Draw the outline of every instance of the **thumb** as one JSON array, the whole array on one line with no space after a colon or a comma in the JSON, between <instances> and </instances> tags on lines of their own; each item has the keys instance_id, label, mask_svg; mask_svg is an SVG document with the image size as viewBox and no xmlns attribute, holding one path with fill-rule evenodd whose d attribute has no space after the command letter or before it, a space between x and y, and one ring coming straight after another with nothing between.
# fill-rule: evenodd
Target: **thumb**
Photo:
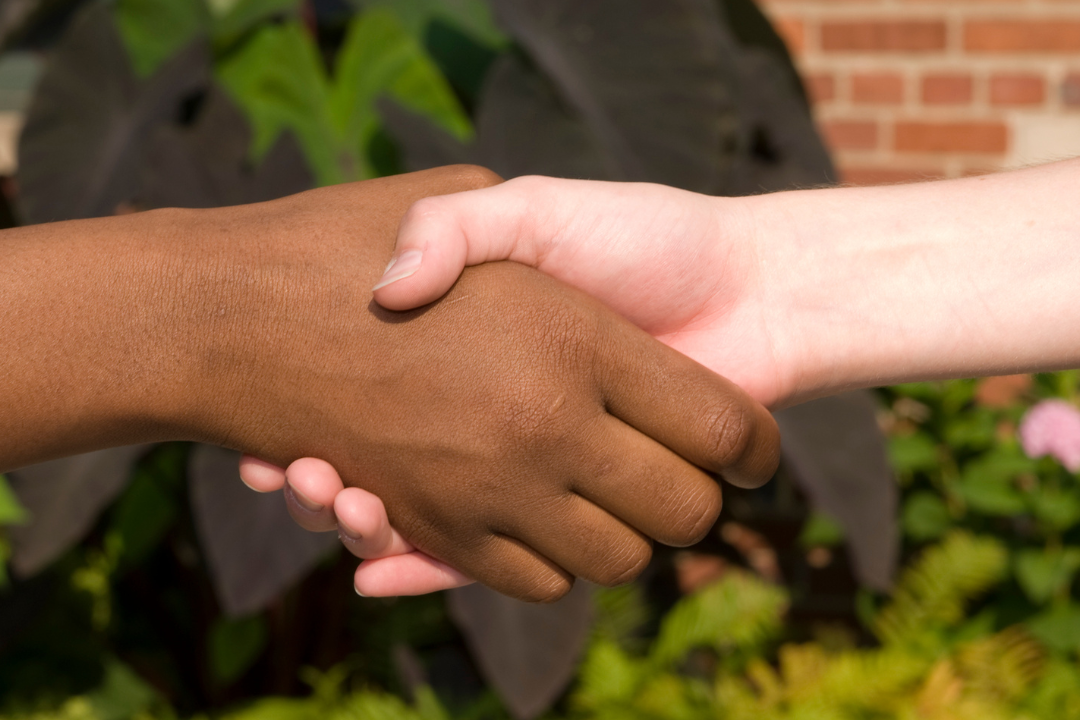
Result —
<instances>
[{"instance_id":1,"label":"thumb","mask_svg":"<svg viewBox=\"0 0 1080 720\"><path fill-rule=\"evenodd\" d=\"M413 204L402 219L393 258L374 288L374 300L387 309L401 311L418 307L438 299L448 291L466 266L501 260L512 260L534 266L543 255L537 248L537 238L532 231L538 209L529 199L547 197L534 192L536 185L545 183L547 178L519 178L495 186L421 199Z\"/></svg>"}]
</instances>

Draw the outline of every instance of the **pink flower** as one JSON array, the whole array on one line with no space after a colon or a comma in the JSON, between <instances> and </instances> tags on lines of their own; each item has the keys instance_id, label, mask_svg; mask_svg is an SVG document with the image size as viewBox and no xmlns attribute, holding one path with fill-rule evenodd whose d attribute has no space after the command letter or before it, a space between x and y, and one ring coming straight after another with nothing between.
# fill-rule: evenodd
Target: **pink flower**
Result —
<instances>
[{"instance_id":1,"label":"pink flower","mask_svg":"<svg viewBox=\"0 0 1080 720\"><path fill-rule=\"evenodd\" d=\"M1059 400L1046 400L1035 405L1024 417L1019 428L1019 434L1024 451L1030 457L1035 458L1050 455L1072 472L1080 471L1080 410L1065 401Z\"/></svg>"}]
</instances>

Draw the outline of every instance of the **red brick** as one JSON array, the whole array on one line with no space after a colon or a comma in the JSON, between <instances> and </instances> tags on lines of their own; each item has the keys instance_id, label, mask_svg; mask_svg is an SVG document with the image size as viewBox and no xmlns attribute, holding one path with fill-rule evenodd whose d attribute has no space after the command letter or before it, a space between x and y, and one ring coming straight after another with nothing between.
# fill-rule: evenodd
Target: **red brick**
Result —
<instances>
[{"instance_id":1,"label":"red brick","mask_svg":"<svg viewBox=\"0 0 1080 720\"><path fill-rule=\"evenodd\" d=\"M1080 108L1080 72L1077 72L1068 74L1062 86L1062 101L1067 106Z\"/></svg>"},{"instance_id":2,"label":"red brick","mask_svg":"<svg viewBox=\"0 0 1080 720\"><path fill-rule=\"evenodd\" d=\"M852 98L855 103L864 104L898 104L903 102L904 84L902 76L896 73L868 73L852 75Z\"/></svg>"},{"instance_id":3,"label":"red brick","mask_svg":"<svg viewBox=\"0 0 1080 720\"><path fill-rule=\"evenodd\" d=\"M944 172L939 169L905 169L874 167L848 167L840 169L841 179L843 183L851 185L865 186L907 183L945 178Z\"/></svg>"},{"instance_id":4,"label":"red brick","mask_svg":"<svg viewBox=\"0 0 1080 720\"><path fill-rule=\"evenodd\" d=\"M1009 74L1004 73L993 75L990 80L990 100L992 105L1007 105L1011 106L1022 105L1028 106L1042 104L1046 98L1045 80L1041 76L1030 74Z\"/></svg>"},{"instance_id":5,"label":"red brick","mask_svg":"<svg viewBox=\"0 0 1080 720\"><path fill-rule=\"evenodd\" d=\"M821 129L827 144L834 150L870 150L876 148L878 143L878 125L872 121L834 120L823 123Z\"/></svg>"},{"instance_id":6,"label":"red brick","mask_svg":"<svg viewBox=\"0 0 1080 720\"><path fill-rule=\"evenodd\" d=\"M805 24L801 19L781 17L773 20L773 26L777 32L784 41L791 53L797 55L802 54L806 48L806 31Z\"/></svg>"},{"instance_id":7,"label":"red brick","mask_svg":"<svg viewBox=\"0 0 1080 720\"><path fill-rule=\"evenodd\" d=\"M922 81L922 102L929 105L962 104L969 104L973 98L973 79L970 74L958 73L942 73L940 74L927 74Z\"/></svg>"},{"instance_id":8,"label":"red brick","mask_svg":"<svg viewBox=\"0 0 1080 720\"><path fill-rule=\"evenodd\" d=\"M947 31L945 21L922 21L896 20L880 21L869 20L849 22L824 22L821 29L821 39L822 49L828 52L856 51L871 52L923 52L944 50L946 46Z\"/></svg>"},{"instance_id":9,"label":"red brick","mask_svg":"<svg viewBox=\"0 0 1080 720\"><path fill-rule=\"evenodd\" d=\"M1080 51L1080 21L1064 19L1029 21L1018 19L970 21L965 24L964 45L966 50L974 52L1031 52L1044 53Z\"/></svg>"},{"instance_id":10,"label":"red brick","mask_svg":"<svg viewBox=\"0 0 1080 720\"><path fill-rule=\"evenodd\" d=\"M807 94L811 101L816 104L830 101L836 99L836 84L834 75L826 73L812 73L804 76L803 79Z\"/></svg>"},{"instance_id":11,"label":"red brick","mask_svg":"<svg viewBox=\"0 0 1080 720\"><path fill-rule=\"evenodd\" d=\"M939 153L1004 153L1008 146L1008 130L1005 124L998 122L921 122L909 121L897 123L894 144L895 150L902 152Z\"/></svg>"}]
</instances>

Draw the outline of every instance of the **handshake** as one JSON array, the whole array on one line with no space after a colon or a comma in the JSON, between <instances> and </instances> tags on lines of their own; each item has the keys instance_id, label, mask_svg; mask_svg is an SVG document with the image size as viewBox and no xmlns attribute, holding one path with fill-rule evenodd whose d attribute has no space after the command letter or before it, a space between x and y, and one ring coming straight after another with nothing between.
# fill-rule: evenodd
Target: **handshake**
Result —
<instances>
[{"instance_id":1,"label":"handshake","mask_svg":"<svg viewBox=\"0 0 1080 720\"><path fill-rule=\"evenodd\" d=\"M767 481L778 463L779 437L769 409L850 389L912 380L1041 371L1080 366L1074 328L1080 327L1075 291L1080 206L1067 195L1077 186L1080 160L992 176L895 187L804 190L745 198L708 197L657 185L521 178L505 182L483 169L461 166L320 189L266 203L208 210L166 210L13 229L0 233L1 324L14 348L0 364L0 389L13 412L0 414L0 471L103 447L175 439L195 440L241 450L243 479L259 490L287 486L293 516L310 529L340 529L346 546L363 559L356 587L372 594L422 592L475 579L516 598L545 602L566 594L576 576L609 585L633 579L650 558L650 542L689 545L707 533L721 509L720 479L749 488Z\"/></svg>"},{"instance_id":2,"label":"handshake","mask_svg":"<svg viewBox=\"0 0 1080 720\"><path fill-rule=\"evenodd\" d=\"M282 465L307 455L327 460L347 485L359 487L385 505L385 515L403 540L446 566L521 600L552 601L568 592L576 576L608 586L632 580L648 563L652 541L679 546L695 543L711 529L722 507L718 477L745 487L767 482L779 460L778 431L769 413L737 386L653 338L594 299L524 265L503 262L470 268L445 293L406 302L419 308L395 313L371 301L371 286L395 290L393 279L414 278L435 250L401 249L380 282L379 274L393 250L399 227L431 241L423 225L438 206L416 200L495 185L500 179L478 168L453 167L320 190L268 204L227 210L237 228L256 221L264 228L258 245L282 282L277 300L264 306L262 316L280 315L270 337L254 336L242 356L222 357L214 366L238 391L228 426L240 429L215 440ZM293 515L308 529L331 529L333 512L290 488ZM232 337L253 320L225 306L219 337ZM242 472L255 487L268 472L282 482L284 472L247 459ZM343 533L343 541L360 555L371 554L371 539Z\"/></svg>"}]
</instances>

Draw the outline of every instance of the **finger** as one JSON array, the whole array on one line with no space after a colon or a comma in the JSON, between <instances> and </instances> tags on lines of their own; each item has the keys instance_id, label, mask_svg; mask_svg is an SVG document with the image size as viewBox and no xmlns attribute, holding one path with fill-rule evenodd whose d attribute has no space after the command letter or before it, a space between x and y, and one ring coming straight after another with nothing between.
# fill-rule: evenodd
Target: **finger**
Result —
<instances>
[{"instance_id":1,"label":"finger","mask_svg":"<svg viewBox=\"0 0 1080 720\"><path fill-rule=\"evenodd\" d=\"M375 559L390 556L397 556L413 552L414 548L391 526L381 499L371 493L360 488L350 487L338 493L333 503L334 514L337 520L341 541L349 552L362 559Z\"/></svg>"},{"instance_id":2,"label":"finger","mask_svg":"<svg viewBox=\"0 0 1080 720\"><path fill-rule=\"evenodd\" d=\"M771 479L779 462L779 432L775 421L766 409L734 384L688 358L654 340L641 330L624 323L612 323L606 336L610 342L598 359L598 369L607 407L610 413L700 467L719 474L726 480L740 487L758 487Z\"/></svg>"},{"instance_id":3,"label":"finger","mask_svg":"<svg viewBox=\"0 0 1080 720\"><path fill-rule=\"evenodd\" d=\"M321 532L337 530L337 523L333 509L334 499L345 487L336 471L329 463L315 458L303 458L294 462L286 469L285 498L289 513L300 526L310 531Z\"/></svg>"},{"instance_id":4,"label":"finger","mask_svg":"<svg viewBox=\"0 0 1080 720\"><path fill-rule=\"evenodd\" d=\"M483 577L485 585L501 593L526 602L552 602L564 596L572 588L574 579L571 574L521 540L498 534L489 534L469 552L461 552L461 547L452 548L456 557L454 564L461 573L469 577ZM449 553L428 552L434 557L445 556Z\"/></svg>"},{"instance_id":5,"label":"finger","mask_svg":"<svg viewBox=\"0 0 1080 720\"><path fill-rule=\"evenodd\" d=\"M386 597L420 595L472 584L474 581L450 567L418 551L410 553L361 562L354 575L354 587L357 593L366 597Z\"/></svg>"},{"instance_id":6,"label":"finger","mask_svg":"<svg viewBox=\"0 0 1080 720\"><path fill-rule=\"evenodd\" d=\"M285 482L285 470L277 466L249 455L243 455L239 464L239 471L241 479L249 488L258 492L270 492L281 490Z\"/></svg>"},{"instance_id":7,"label":"finger","mask_svg":"<svg viewBox=\"0 0 1080 720\"><path fill-rule=\"evenodd\" d=\"M544 255L541 237L535 230L538 218L561 205L556 202L543 202L542 198L554 198L548 193L537 193L537 189L548 186L543 178L522 178L491 187L422 199L412 205L401 221L393 259L374 290L375 300L384 307L393 310L407 310L432 302L445 294L458 278L465 266L510 259L535 267Z\"/></svg>"},{"instance_id":8,"label":"finger","mask_svg":"<svg viewBox=\"0 0 1080 720\"><path fill-rule=\"evenodd\" d=\"M533 549L547 557L575 576L609 587L626 583L637 577L651 559L651 547L648 539L592 502L572 492L561 496L541 512L526 512L517 518L512 531L516 537L525 538ZM550 522L551 518L558 518L558 528Z\"/></svg>"},{"instance_id":9,"label":"finger","mask_svg":"<svg viewBox=\"0 0 1080 720\"><path fill-rule=\"evenodd\" d=\"M596 453L592 472L574 480L572 487L582 498L602 508L644 535L670 546L688 546L700 541L714 525L722 507L722 489L715 479L668 448L613 417L608 417L603 441Z\"/></svg>"}]
</instances>

